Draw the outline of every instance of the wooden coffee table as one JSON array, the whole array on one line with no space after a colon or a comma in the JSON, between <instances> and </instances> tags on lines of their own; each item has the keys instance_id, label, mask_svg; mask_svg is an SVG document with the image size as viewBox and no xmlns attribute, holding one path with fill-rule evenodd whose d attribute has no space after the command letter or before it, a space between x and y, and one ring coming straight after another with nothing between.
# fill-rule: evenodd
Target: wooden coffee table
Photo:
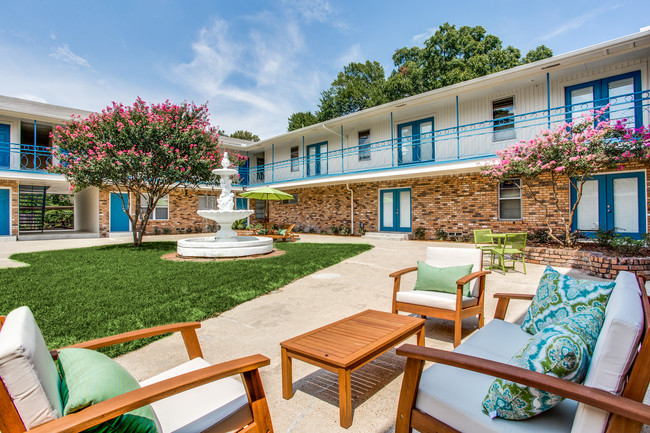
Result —
<instances>
[{"instance_id":1,"label":"wooden coffee table","mask_svg":"<svg viewBox=\"0 0 650 433\"><path fill-rule=\"evenodd\" d=\"M352 423L353 415L351 401L351 372L368 363L417 332L417 344L423 346L425 336L424 327L425 319L371 310L368 310L357 314L280 343L282 354L282 376L283 398L290 399L293 395L292 370L292 357L338 374L339 386L340 425L347 429Z\"/></svg>"}]
</instances>

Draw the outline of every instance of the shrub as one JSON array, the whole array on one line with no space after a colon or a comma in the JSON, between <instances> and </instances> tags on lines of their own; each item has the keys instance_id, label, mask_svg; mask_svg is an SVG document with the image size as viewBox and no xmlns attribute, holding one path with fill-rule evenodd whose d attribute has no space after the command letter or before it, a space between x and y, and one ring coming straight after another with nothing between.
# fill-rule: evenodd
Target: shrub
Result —
<instances>
[{"instance_id":1,"label":"shrub","mask_svg":"<svg viewBox=\"0 0 650 433\"><path fill-rule=\"evenodd\" d=\"M413 232L414 238L419 240L423 240L425 237L425 228L421 227L417 227Z\"/></svg>"},{"instance_id":2,"label":"shrub","mask_svg":"<svg viewBox=\"0 0 650 433\"><path fill-rule=\"evenodd\" d=\"M449 236L447 232L443 229L439 228L441 229L436 229L435 234L435 238L442 241L447 240Z\"/></svg>"},{"instance_id":3,"label":"shrub","mask_svg":"<svg viewBox=\"0 0 650 433\"><path fill-rule=\"evenodd\" d=\"M347 236L351 235L351 230L349 226L346 226L344 225L340 227L340 234L343 236Z\"/></svg>"},{"instance_id":4,"label":"shrub","mask_svg":"<svg viewBox=\"0 0 650 433\"><path fill-rule=\"evenodd\" d=\"M606 229L599 228L596 232L595 236L597 244L602 247L608 247L612 245L612 241L619 237L619 236L614 229L604 230Z\"/></svg>"},{"instance_id":5,"label":"shrub","mask_svg":"<svg viewBox=\"0 0 650 433\"><path fill-rule=\"evenodd\" d=\"M153 231L154 235L160 235L161 233L161 231L159 227L154 227Z\"/></svg>"},{"instance_id":6,"label":"shrub","mask_svg":"<svg viewBox=\"0 0 650 433\"><path fill-rule=\"evenodd\" d=\"M171 229L168 227L164 227L162 231L162 233L166 235L171 233Z\"/></svg>"},{"instance_id":7,"label":"shrub","mask_svg":"<svg viewBox=\"0 0 650 433\"><path fill-rule=\"evenodd\" d=\"M339 233L339 227L337 226L331 226L329 229L332 234L334 235L338 235Z\"/></svg>"},{"instance_id":8,"label":"shrub","mask_svg":"<svg viewBox=\"0 0 650 433\"><path fill-rule=\"evenodd\" d=\"M611 240L610 245L615 251L623 255L635 255L639 253L644 246L645 242L642 240L638 240L628 237L618 236Z\"/></svg>"},{"instance_id":9,"label":"shrub","mask_svg":"<svg viewBox=\"0 0 650 433\"><path fill-rule=\"evenodd\" d=\"M551 238L547 231L542 229L536 229L529 233L527 239L529 241L532 243L545 244L549 243L551 240Z\"/></svg>"}]
</instances>

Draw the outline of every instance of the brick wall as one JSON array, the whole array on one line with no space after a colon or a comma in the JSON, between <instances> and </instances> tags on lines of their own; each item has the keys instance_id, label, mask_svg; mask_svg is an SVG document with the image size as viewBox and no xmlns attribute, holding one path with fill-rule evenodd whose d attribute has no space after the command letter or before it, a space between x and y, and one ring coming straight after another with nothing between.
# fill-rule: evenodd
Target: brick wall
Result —
<instances>
[{"instance_id":1,"label":"brick wall","mask_svg":"<svg viewBox=\"0 0 650 433\"><path fill-rule=\"evenodd\" d=\"M498 198L497 185L489 182L478 173L373 182L351 183L349 187L354 193L354 215L355 233L358 233L358 222L364 223L366 231L379 231L379 193L380 189L410 188L412 205L412 229L424 227L426 239L433 239L436 230L441 229L448 233L471 235L474 229L485 228L503 232L526 231L546 228L546 217L543 207L524 194L522 201L522 221L502 221L498 219ZM281 204L273 201L269 202L270 221L278 224L295 223L298 229L306 231L313 227L317 233L333 226L350 225L350 208L351 194L343 184L308 188L286 189L287 193L298 194L298 204ZM568 182L558 191L561 201L560 205L568 216L570 199ZM537 191L540 198L551 197L551 190L539 181L531 181L530 186ZM556 230L563 230L558 213L553 211L550 216ZM630 170L643 169L647 170L650 164L634 163L625 167ZM650 195L650 182L647 189Z\"/></svg>"},{"instance_id":2,"label":"brick wall","mask_svg":"<svg viewBox=\"0 0 650 433\"><path fill-rule=\"evenodd\" d=\"M550 248L544 247L532 247L528 246L525 252L525 258L528 263L541 264L545 264L553 266L568 267L583 270L589 274L602 278L615 279L620 271L629 271L650 278L650 257L610 257L598 252Z\"/></svg>"},{"instance_id":3,"label":"brick wall","mask_svg":"<svg viewBox=\"0 0 650 433\"><path fill-rule=\"evenodd\" d=\"M0 187L7 187L11 188L11 230L10 234L13 236L17 236L19 227L19 185L18 181L14 180L4 179L0 179Z\"/></svg>"},{"instance_id":4,"label":"brick wall","mask_svg":"<svg viewBox=\"0 0 650 433\"><path fill-rule=\"evenodd\" d=\"M149 220L147 225L146 234L153 234L157 232L175 234L214 230L214 222L201 217L196 213L198 209L198 195L209 195L218 196L219 191L203 191L187 189L187 190L181 188L170 193L169 200L169 220ZM110 191L100 191L100 209L99 213L100 217L100 232L101 236L107 236L110 231ZM134 198L131 196L130 205L130 210L136 204Z\"/></svg>"}]
</instances>

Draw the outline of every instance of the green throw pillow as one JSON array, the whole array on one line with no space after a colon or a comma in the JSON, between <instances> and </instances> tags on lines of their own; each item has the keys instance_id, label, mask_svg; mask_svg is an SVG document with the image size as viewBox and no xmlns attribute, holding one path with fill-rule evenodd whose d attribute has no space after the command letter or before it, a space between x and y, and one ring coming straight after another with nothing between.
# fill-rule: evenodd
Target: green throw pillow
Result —
<instances>
[{"instance_id":1,"label":"green throw pillow","mask_svg":"<svg viewBox=\"0 0 650 433\"><path fill-rule=\"evenodd\" d=\"M604 309L607 304L610 295L615 285L615 281L606 283L587 280L580 280L561 274L548 265L540 280L537 291L529 307L520 329L529 333L534 334L551 325L575 313L591 307L600 307Z\"/></svg>"},{"instance_id":2,"label":"green throw pillow","mask_svg":"<svg viewBox=\"0 0 650 433\"><path fill-rule=\"evenodd\" d=\"M418 262L417 278L414 290L432 291L456 294L457 288L456 281L461 278L471 273L474 265L473 264L441 268L429 265L423 262ZM470 290L470 283L466 283L463 288L463 296L471 297Z\"/></svg>"},{"instance_id":3,"label":"green throw pillow","mask_svg":"<svg viewBox=\"0 0 650 433\"><path fill-rule=\"evenodd\" d=\"M260 229L258 232L258 234L263 235L267 234L268 232L268 230L266 229Z\"/></svg>"},{"instance_id":4,"label":"green throw pillow","mask_svg":"<svg viewBox=\"0 0 650 433\"><path fill-rule=\"evenodd\" d=\"M92 405L109 399L139 388L139 383L121 366L107 356L93 350L73 348L59 350L57 365L62 378L60 391L64 407L64 415L76 412ZM85 430L92 433L158 433L156 417L151 407L147 405Z\"/></svg>"},{"instance_id":5,"label":"green throw pillow","mask_svg":"<svg viewBox=\"0 0 650 433\"><path fill-rule=\"evenodd\" d=\"M586 376L596 343L605 317L604 308L594 307L582 311L545 328L533 336L510 360L508 364L578 383L582 382ZM559 404L565 398L551 393L503 379L498 378L493 381L483 402L483 412L489 415L511 420L520 420L527 419L543 412Z\"/></svg>"},{"instance_id":6,"label":"green throw pillow","mask_svg":"<svg viewBox=\"0 0 650 433\"><path fill-rule=\"evenodd\" d=\"M281 229L277 231L278 235L280 235L284 236L286 234L287 230L285 229Z\"/></svg>"}]
</instances>

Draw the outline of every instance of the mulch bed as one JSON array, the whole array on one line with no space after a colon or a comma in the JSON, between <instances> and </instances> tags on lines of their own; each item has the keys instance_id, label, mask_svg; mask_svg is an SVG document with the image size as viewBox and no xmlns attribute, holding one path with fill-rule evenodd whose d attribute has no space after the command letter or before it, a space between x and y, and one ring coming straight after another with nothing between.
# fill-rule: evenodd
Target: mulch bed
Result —
<instances>
[{"instance_id":1,"label":"mulch bed","mask_svg":"<svg viewBox=\"0 0 650 433\"><path fill-rule=\"evenodd\" d=\"M261 254L239 257L193 257L185 257L181 256L176 253L171 253L161 256L162 259L166 260L184 262L214 262L221 261L244 260L249 260L254 259L275 257L280 256L286 254L286 251L282 250L275 249L271 252L266 254Z\"/></svg>"}]
</instances>

